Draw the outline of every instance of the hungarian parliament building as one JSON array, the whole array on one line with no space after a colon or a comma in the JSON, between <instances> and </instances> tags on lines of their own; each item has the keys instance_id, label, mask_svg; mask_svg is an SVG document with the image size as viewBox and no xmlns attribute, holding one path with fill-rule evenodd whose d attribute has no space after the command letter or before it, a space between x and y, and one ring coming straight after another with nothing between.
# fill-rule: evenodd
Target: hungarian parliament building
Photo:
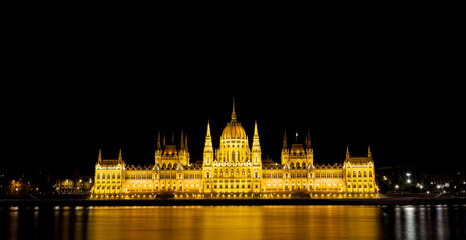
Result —
<instances>
[{"instance_id":1,"label":"hungarian parliament building","mask_svg":"<svg viewBox=\"0 0 466 240\"><path fill-rule=\"evenodd\" d=\"M165 136L161 142L159 131L154 164L142 166L127 165L122 158L121 149L117 159L102 159L101 150L95 167L95 180L91 192L91 199L152 199L158 196L168 195L178 199L189 198L288 198L299 197L322 198L373 198L378 197L378 188L375 181L374 163L369 147L367 156L359 157L351 157L347 147L345 162L331 165L314 163L314 156L309 132L303 144L288 144L285 132L281 154L281 163L277 163L270 160L262 160L258 125L256 120L251 148L247 133L237 119L234 103L230 122L226 125L220 138L219 147L214 152L209 122L207 124L204 149L202 162L191 163L187 145L187 138L182 135L179 145L165 145Z\"/></svg>"}]
</instances>

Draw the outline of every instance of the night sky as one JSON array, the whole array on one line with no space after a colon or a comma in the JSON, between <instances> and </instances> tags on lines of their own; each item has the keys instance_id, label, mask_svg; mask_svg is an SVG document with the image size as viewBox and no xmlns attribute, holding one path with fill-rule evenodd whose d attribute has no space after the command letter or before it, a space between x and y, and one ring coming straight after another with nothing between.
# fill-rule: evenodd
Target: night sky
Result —
<instances>
[{"instance_id":1,"label":"night sky","mask_svg":"<svg viewBox=\"0 0 466 240\"><path fill-rule=\"evenodd\" d=\"M2 88L3 101L4 137L2 168L7 170L67 172L78 171L83 174L92 174L101 147L104 159L117 158L119 147L127 164L152 165L158 130L165 135L169 144L173 132L178 145L181 130L187 135L191 161L201 160L207 121L210 121L214 146L218 147L220 134L231 117L232 97L236 97L236 113L251 141L257 118L263 156L279 163L283 136L286 128L289 144L295 143L295 133L299 132L298 142L303 143L306 132L310 130L316 163L340 163L344 161L347 144L352 156L366 156L369 144L377 167L393 165L414 165L433 168L465 168L464 153L464 90L455 71L465 67L452 60L456 53L455 34L439 27L394 28L385 22L376 28L372 25L362 26L358 29L342 23L328 23L309 35L283 28L248 31L241 35L221 29L213 38L209 31L188 31L189 25L178 31L187 31L184 35L149 34L141 28L122 26L123 33L99 28L79 28L77 23L71 24L58 36L53 25L48 31L32 25L22 33L39 40L30 42L24 36L13 39L20 48L10 62L14 73Z\"/></svg>"}]
</instances>

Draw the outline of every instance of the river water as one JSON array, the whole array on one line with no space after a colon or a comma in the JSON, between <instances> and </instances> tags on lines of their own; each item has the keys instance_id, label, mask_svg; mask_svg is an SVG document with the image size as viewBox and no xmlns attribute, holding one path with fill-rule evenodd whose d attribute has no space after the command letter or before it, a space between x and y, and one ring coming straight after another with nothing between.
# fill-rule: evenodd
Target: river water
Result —
<instances>
[{"instance_id":1,"label":"river water","mask_svg":"<svg viewBox=\"0 0 466 240\"><path fill-rule=\"evenodd\" d=\"M217 206L149 207L56 207L50 208L40 207L13 207L0 209L0 239L178 239L182 240L197 239L235 239L357 239L466 239L466 205L379 206L352 206L344 205L320 206Z\"/></svg>"}]
</instances>

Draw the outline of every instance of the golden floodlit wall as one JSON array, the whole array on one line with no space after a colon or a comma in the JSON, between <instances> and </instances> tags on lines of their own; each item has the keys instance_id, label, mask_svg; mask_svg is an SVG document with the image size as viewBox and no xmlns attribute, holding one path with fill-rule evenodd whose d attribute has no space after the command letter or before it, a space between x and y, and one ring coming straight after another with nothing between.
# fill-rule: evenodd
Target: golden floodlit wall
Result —
<instances>
[{"instance_id":1,"label":"golden floodlit wall","mask_svg":"<svg viewBox=\"0 0 466 240\"><path fill-rule=\"evenodd\" d=\"M305 143L288 145L285 131L280 164L269 160L262 160L259 134L257 121L255 122L252 143L252 147L248 146L250 142L245 130L237 119L234 102L231 120L224 129L220 137L219 148L213 149L212 138L208 121L202 162L191 163L188 150L187 137L182 134L179 146L166 144L165 136L161 139L159 131L154 158L154 165L142 166L126 165L122 158L121 149L117 160L103 160L100 149L98 159L95 168L95 180L91 192L91 199L149 199L165 195L177 198L283 198L300 197L323 198L369 198L378 197L378 188L375 182L374 162L369 147L367 157L350 157L348 147L346 157L343 163L328 165L314 163L314 157L309 131L306 136Z\"/></svg>"}]
</instances>

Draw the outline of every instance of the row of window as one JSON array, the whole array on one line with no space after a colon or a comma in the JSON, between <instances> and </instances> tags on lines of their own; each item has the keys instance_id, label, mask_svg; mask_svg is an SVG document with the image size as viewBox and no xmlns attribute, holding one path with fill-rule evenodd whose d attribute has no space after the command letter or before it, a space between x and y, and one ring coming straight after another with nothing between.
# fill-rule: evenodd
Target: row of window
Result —
<instances>
[{"instance_id":1,"label":"row of window","mask_svg":"<svg viewBox=\"0 0 466 240\"><path fill-rule=\"evenodd\" d=\"M351 180L354 182L361 182L362 180L360 179L356 180L356 179ZM367 182L368 180L367 179L365 179L362 181ZM369 178L369 182L372 182L372 179L370 179ZM350 179L349 181L351 181Z\"/></svg>"},{"instance_id":2,"label":"row of window","mask_svg":"<svg viewBox=\"0 0 466 240\"><path fill-rule=\"evenodd\" d=\"M106 176L106 174L103 174L97 173L96 178L99 179L120 179L120 173L116 174L115 173L111 174L109 172Z\"/></svg>"},{"instance_id":3,"label":"row of window","mask_svg":"<svg viewBox=\"0 0 466 240\"><path fill-rule=\"evenodd\" d=\"M225 177L229 176L229 171L227 170L229 169L225 170L225 175L223 175L223 170L220 170L218 175L217 173L217 170L214 171L214 177L221 177L225 176ZM258 178L259 176L259 174L257 170L254 173L254 178ZM248 177L251 177L251 173L250 169L248 169L247 174ZM206 173L206 178L210 178L210 173L208 170ZM245 176L246 174L245 170L243 169L241 173L241 175ZM240 174L239 169L237 169L236 174L238 177ZM231 170L231 176L233 176L235 175L234 170Z\"/></svg>"},{"instance_id":4,"label":"row of window","mask_svg":"<svg viewBox=\"0 0 466 240\"><path fill-rule=\"evenodd\" d=\"M351 187L355 188L359 187L360 188L367 188L369 185L369 188L373 188L373 185L372 184L366 185L368 184L361 185L363 184L355 185L357 184L350 185L352 184L348 184L348 188L352 188Z\"/></svg>"},{"instance_id":5,"label":"row of window","mask_svg":"<svg viewBox=\"0 0 466 240\"><path fill-rule=\"evenodd\" d=\"M343 178L343 173L325 173L315 172L315 178ZM136 175L128 174L125 175L125 179L152 179L152 174L140 174ZM103 174L97 173L96 179L120 179L120 173L116 174ZM362 174L359 170L356 176L356 171L353 171L351 175L351 171L346 174L349 179L352 175L353 178L357 177L360 178L362 177L367 178L367 173L365 170ZM231 176L235 176L234 170L230 170L230 173L227 168L224 174L222 169L217 175L217 170L214 171L214 176L228 176L231 172ZM281 173L276 174L264 173L262 178L283 178L283 174ZM160 174L160 179L175 179L177 178L175 173L167 174ZM202 175L198 174L184 174L184 178L191 179L200 179ZM307 174L303 173L292 173L290 178L305 178ZM251 170L247 169L247 176L251 177ZM243 169L240 173L244 176L246 175L246 171ZM239 169L236 169L236 175L239 176L240 175ZM256 169L254 178L258 178L258 173ZM371 179L373 175L371 170L368 175ZM211 173L207 172L206 178L210 178L210 174ZM179 173L178 179L181 179L181 173ZM286 178L288 178L288 173L286 173ZM155 174L155 178L157 177Z\"/></svg>"},{"instance_id":6,"label":"row of window","mask_svg":"<svg viewBox=\"0 0 466 240\"><path fill-rule=\"evenodd\" d=\"M215 190L216 188L217 190L217 185L219 189L222 189L224 187L226 189L233 189L237 188L235 189L240 189L240 185L243 190L244 189L245 189L247 185L247 189L250 189L251 187L251 185L250 184L246 185L245 184L239 185L236 185L236 188L235 185L218 185L217 184L213 185ZM255 188L258 188L258 184L257 185L256 183ZM209 188L209 185L206 185L206 188Z\"/></svg>"},{"instance_id":7,"label":"row of window","mask_svg":"<svg viewBox=\"0 0 466 240\"><path fill-rule=\"evenodd\" d=\"M283 178L283 173L272 173L274 174L268 173L263 173L263 178L272 178L276 179L279 178Z\"/></svg>"},{"instance_id":8,"label":"row of window","mask_svg":"<svg viewBox=\"0 0 466 240\"><path fill-rule=\"evenodd\" d=\"M362 177L361 172L362 171L358 171L357 173L357 177L360 177L358 178ZM351 177L351 173L349 170L347 173L347 177L349 178ZM363 173L363 177L365 178L367 177L367 173L365 170ZM356 171L353 171L352 173L352 177L356 177ZM370 177L374 176L372 175L372 171L369 171L369 177Z\"/></svg>"},{"instance_id":9,"label":"row of window","mask_svg":"<svg viewBox=\"0 0 466 240\"><path fill-rule=\"evenodd\" d=\"M292 162L289 164L290 168L294 168L294 167L298 168L302 167L306 167L306 165L304 161L302 163L298 162L295 162L297 163Z\"/></svg>"},{"instance_id":10,"label":"row of window","mask_svg":"<svg viewBox=\"0 0 466 240\"><path fill-rule=\"evenodd\" d=\"M316 172L315 177L316 178L343 178L343 174L342 172L336 173L326 173Z\"/></svg>"}]
</instances>

